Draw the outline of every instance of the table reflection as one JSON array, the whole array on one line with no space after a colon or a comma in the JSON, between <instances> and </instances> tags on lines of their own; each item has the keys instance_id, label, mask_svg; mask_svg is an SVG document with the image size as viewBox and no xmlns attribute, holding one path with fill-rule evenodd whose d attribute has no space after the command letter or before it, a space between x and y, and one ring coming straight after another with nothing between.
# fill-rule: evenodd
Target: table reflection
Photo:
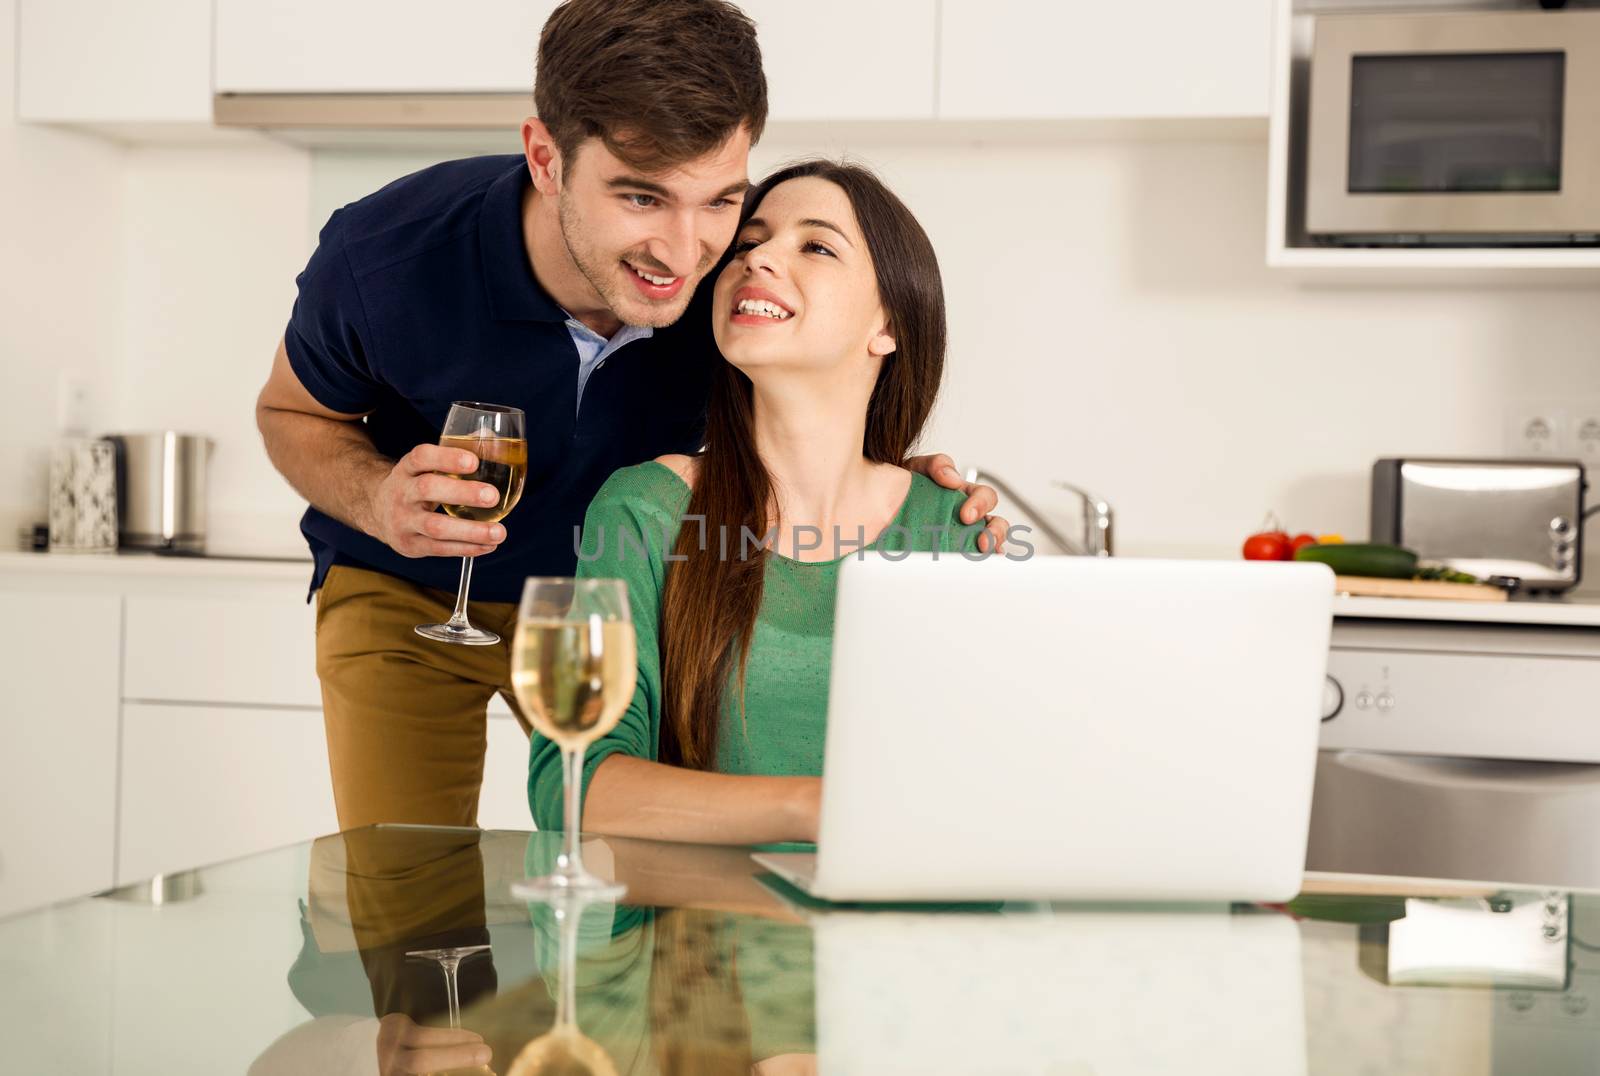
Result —
<instances>
[{"instance_id":1,"label":"table reflection","mask_svg":"<svg viewBox=\"0 0 1600 1076\"><path fill-rule=\"evenodd\" d=\"M1274 913L1222 914L1212 911L1017 910L992 917L907 913L825 913L815 922L818 1054L824 1072L997 1072L1021 1064L1029 1072L1072 1073L1304 1074L1306 1067L1299 937L1292 920Z\"/></svg>"},{"instance_id":2,"label":"table reflection","mask_svg":"<svg viewBox=\"0 0 1600 1076\"><path fill-rule=\"evenodd\" d=\"M600 902L587 890L556 894L542 906L534 905L530 909L535 919L547 914L554 922L558 940L557 1007L553 1026L524 1045L511 1063L507 1076L617 1076L617 1070L608 1054L597 1042L583 1034L577 1019L577 960L579 923L584 912Z\"/></svg>"},{"instance_id":3,"label":"table reflection","mask_svg":"<svg viewBox=\"0 0 1600 1076\"><path fill-rule=\"evenodd\" d=\"M1593 895L1391 880L1355 886L1314 879L1309 893L1285 906L1152 907L1019 904L938 908L824 907L759 872L743 850L606 839L584 849L591 867L627 884L629 904L529 905L511 896L511 882L546 868L560 836L383 827L318 842L312 857L304 950L291 977L313 1017L261 1054L253 1073L412 1073L478 1064L474 1050L490 1050L489 1070L507 1076L549 1074L1033 1073L1329 1074L1350 1072L1591 1073L1600 1045L1600 1013L1589 1010L1600 966L1585 924L1600 924L1600 906ZM438 970L404 960L407 950L490 945L461 968L461 1029L452 1033ZM330 1001L351 967L359 968L369 1009Z\"/></svg>"}]
</instances>

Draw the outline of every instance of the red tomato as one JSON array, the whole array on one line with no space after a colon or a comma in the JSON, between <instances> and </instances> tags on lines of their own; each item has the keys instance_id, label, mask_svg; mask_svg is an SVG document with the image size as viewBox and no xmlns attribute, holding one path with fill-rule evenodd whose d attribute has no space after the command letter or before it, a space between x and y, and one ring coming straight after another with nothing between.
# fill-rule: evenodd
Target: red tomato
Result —
<instances>
[{"instance_id":1,"label":"red tomato","mask_svg":"<svg viewBox=\"0 0 1600 1076\"><path fill-rule=\"evenodd\" d=\"M1295 536L1290 541L1288 559L1293 559L1294 554L1306 546L1318 544L1315 536L1307 533L1303 533Z\"/></svg>"},{"instance_id":2,"label":"red tomato","mask_svg":"<svg viewBox=\"0 0 1600 1076\"><path fill-rule=\"evenodd\" d=\"M1263 532L1252 535L1245 540L1242 551L1243 557L1248 560L1284 560L1289 556L1290 546L1287 535L1282 532Z\"/></svg>"}]
</instances>

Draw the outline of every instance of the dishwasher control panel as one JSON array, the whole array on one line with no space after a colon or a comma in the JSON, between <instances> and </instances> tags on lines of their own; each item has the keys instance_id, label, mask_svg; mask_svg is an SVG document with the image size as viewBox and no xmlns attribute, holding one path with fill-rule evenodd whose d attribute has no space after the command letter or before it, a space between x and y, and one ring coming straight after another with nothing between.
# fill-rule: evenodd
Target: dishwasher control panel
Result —
<instances>
[{"instance_id":1,"label":"dishwasher control panel","mask_svg":"<svg viewBox=\"0 0 1600 1076\"><path fill-rule=\"evenodd\" d=\"M1321 748L1448 756L1600 763L1600 632L1584 631L1582 636L1540 631L1508 636L1501 632L1460 632L1422 623L1410 628L1389 624L1368 632L1337 621L1328 663Z\"/></svg>"}]
</instances>

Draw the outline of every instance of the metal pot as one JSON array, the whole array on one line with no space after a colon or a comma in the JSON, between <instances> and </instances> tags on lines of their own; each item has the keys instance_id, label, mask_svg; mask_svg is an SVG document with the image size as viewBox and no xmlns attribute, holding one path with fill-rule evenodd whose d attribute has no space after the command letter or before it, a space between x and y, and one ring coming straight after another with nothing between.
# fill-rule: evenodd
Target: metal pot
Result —
<instances>
[{"instance_id":1,"label":"metal pot","mask_svg":"<svg viewBox=\"0 0 1600 1076\"><path fill-rule=\"evenodd\" d=\"M215 443L209 438L169 431L112 435L109 439L116 445L119 533L119 545L125 548L196 554L204 553L207 525L207 468Z\"/></svg>"}]
</instances>

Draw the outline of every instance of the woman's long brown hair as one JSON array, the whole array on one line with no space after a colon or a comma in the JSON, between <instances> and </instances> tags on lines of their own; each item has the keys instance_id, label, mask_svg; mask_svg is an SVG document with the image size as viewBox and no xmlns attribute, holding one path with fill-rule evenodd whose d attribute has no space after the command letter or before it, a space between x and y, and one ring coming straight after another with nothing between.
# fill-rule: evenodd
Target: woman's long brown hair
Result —
<instances>
[{"instance_id":1,"label":"woman's long brown hair","mask_svg":"<svg viewBox=\"0 0 1600 1076\"><path fill-rule=\"evenodd\" d=\"M708 409L705 448L686 514L705 518L705 527L683 526L675 540L674 553L685 558L669 565L664 591L661 636L664 699L658 758L664 762L701 770L714 768L725 685L736 666L741 712L747 659L762 598L767 549L747 549L743 535L766 535L776 511L772 479L756 449L752 384L745 374L726 361L714 376ZM815 177L834 183L847 194L872 260L879 297L897 347L883 362L868 405L863 454L869 461L899 465L907 459L931 411L942 376L946 346L946 324L942 282L932 243L907 207L870 170L848 163L809 159L780 169L751 191L741 212L741 228L775 186L792 179ZM718 536L727 534L726 556Z\"/></svg>"}]
</instances>

